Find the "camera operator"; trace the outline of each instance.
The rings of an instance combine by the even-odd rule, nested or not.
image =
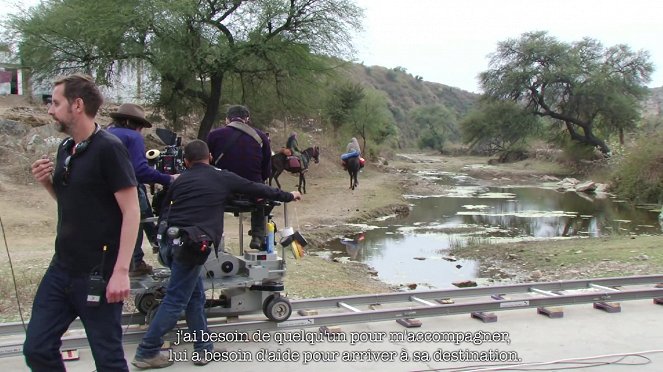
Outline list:
[[[140,131],[144,128],[151,128],[152,124],[145,118],[144,110],[141,106],[129,103],[120,105],[117,111],[110,114],[114,121],[109,127],[108,131],[118,137],[127,149],[138,181],[138,197],[140,206],[141,220],[153,216],[152,210],[144,183],[157,183],[167,187],[177,176],[161,173],[148,165],[145,153],[145,143]],[[152,267],[144,261],[144,253],[142,249],[143,235],[143,230],[156,252],[158,248],[156,226],[152,221],[141,224],[134,250],[130,276],[140,276],[153,273]]]
[[[200,243],[191,245],[183,242],[194,240],[183,238],[179,231],[200,230],[214,246],[218,247],[223,234],[224,209],[229,198],[235,193],[241,192],[254,197],[260,197],[287,202],[301,200],[301,195],[298,191],[287,192],[245,179],[229,171],[217,169],[209,164],[211,157],[208,146],[202,140],[193,140],[184,147],[184,159],[187,169],[170,187],[164,205],[165,210],[158,219],[167,231],[160,240],[160,254],[163,262],[171,268],[171,276],[166,289],[166,294],[137,349],[133,365],[141,369],[166,367],[174,364],[168,355],[160,352],[164,335],[173,329],[184,310],[189,332],[193,335],[202,335],[209,332],[204,312],[205,294],[200,272],[205,261],[212,250],[205,242],[204,254]],[[196,365],[205,365],[211,361],[205,358],[205,351],[213,352],[212,342],[199,339],[193,343],[194,350],[190,359]],[[176,229],[177,233],[171,236],[171,229]]]

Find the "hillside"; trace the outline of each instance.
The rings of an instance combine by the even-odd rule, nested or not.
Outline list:
[[[453,126],[457,126],[458,121],[471,109],[480,96],[476,94],[442,84],[424,81],[422,77],[412,75],[402,68],[389,69],[381,66],[367,66],[359,64],[348,64],[344,69],[345,77],[352,82],[357,82],[366,88],[383,92],[388,102],[388,106],[399,132],[399,147],[411,147],[416,146],[422,134],[421,127],[414,124],[412,110],[418,108],[431,108],[437,106],[442,106],[452,113]]]
[[[369,86],[386,93],[390,101],[392,112],[397,121],[402,121],[409,110],[418,106],[429,105],[444,105],[459,116],[466,114],[479,97],[479,95],[456,88],[437,83],[424,81],[421,77],[412,75],[401,69],[390,69],[380,66],[368,66],[353,64],[348,70],[348,74],[353,81],[358,81]]]
[[[644,111],[643,115],[646,117],[661,117],[663,114],[663,87],[656,88],[650,88],[650,95],[647,99],[644,104]]]

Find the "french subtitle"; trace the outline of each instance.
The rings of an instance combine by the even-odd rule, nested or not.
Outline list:
[[[448,332],[444,331],[436,332],[413,332],[405,330],[400,332],[389,332],[389,342],[395,343],[398,342],[421,343],[452,343],[456,345],[463,343],[470,343],[476,345],[480,345],[484,343],[503,343],[510,344],[510,337],[508,332],[488,332],[484,331],[468,332]]]
[[[217,333],[209,332],[186,332],[178,329],[173,345],[178,346],[184,343],[204,342],[241,344],[247,346],[233,350],[193,352],[190,356],[186,350],[169,350],[169,359],[174,362],[195,361],[202,359],[213,362],[273,362],[300,363],[304,365],[323,362],[368,363],[415,362],[521,362],[517,352],[493,349],[485,350],[475,350],[465,349],[449,350],[442,348],[424,350],[401,347],[398,352],[392,345],[422,344],[427,343],[436,345],[444,343],[456,345],[465,344],[480,345],[487,343],[511,343],[509,332],[488,332],[484,331],[466,332],[436,331],[362,332],[327,332],[298,330],[290,331],[267,332],[258,330],[250,333],[235,331]],[[301,350],[296,345],[314,345],[322,343],[334,343],[345,344],[349,346],[346,350],[341,345],[335,350]],[[255,344],[269,344],[273,346],[263,347]]]
[[[466,349],[456,350],[448,350],[438,349],[432,353],[432,360],[438,362],[521,362],[522,360],[515,351],[502,351],[493,349],[485,350],[470,350]]]

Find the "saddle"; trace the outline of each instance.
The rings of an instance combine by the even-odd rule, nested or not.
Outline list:
[[[283,147],[282,147],[280,151],[280,153],[281,153],[287,157],[289,157],[293,155],[292,152],[293,151],[287,148]]]
[[[366,160],[362,157],[357,158],[359,159],[360,169],[364,167],[365,165]],[[347,170],[347,160],[342,160],[342,166],[344,170]]]
[[[301,161],[300,161],[299,157],[295,156],[288,156],[286,160],[286,164],[285,168],[290,172],[300,172],[302,169]]]

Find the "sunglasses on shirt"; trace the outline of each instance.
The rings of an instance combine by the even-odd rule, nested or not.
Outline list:
[[[69,181],[73,159],[81,155],[88,147],[90,143],[90,139],[85,140],[79,143],[74,146],[74,142],[72,138],[67,141],[69,142],[64,145],[67,153],[71,153],[65,158],[64,165],[64,172],[62,180],[62,185],[66,187],[69,183]],[[71,150],[73,146],[73,151]]]

